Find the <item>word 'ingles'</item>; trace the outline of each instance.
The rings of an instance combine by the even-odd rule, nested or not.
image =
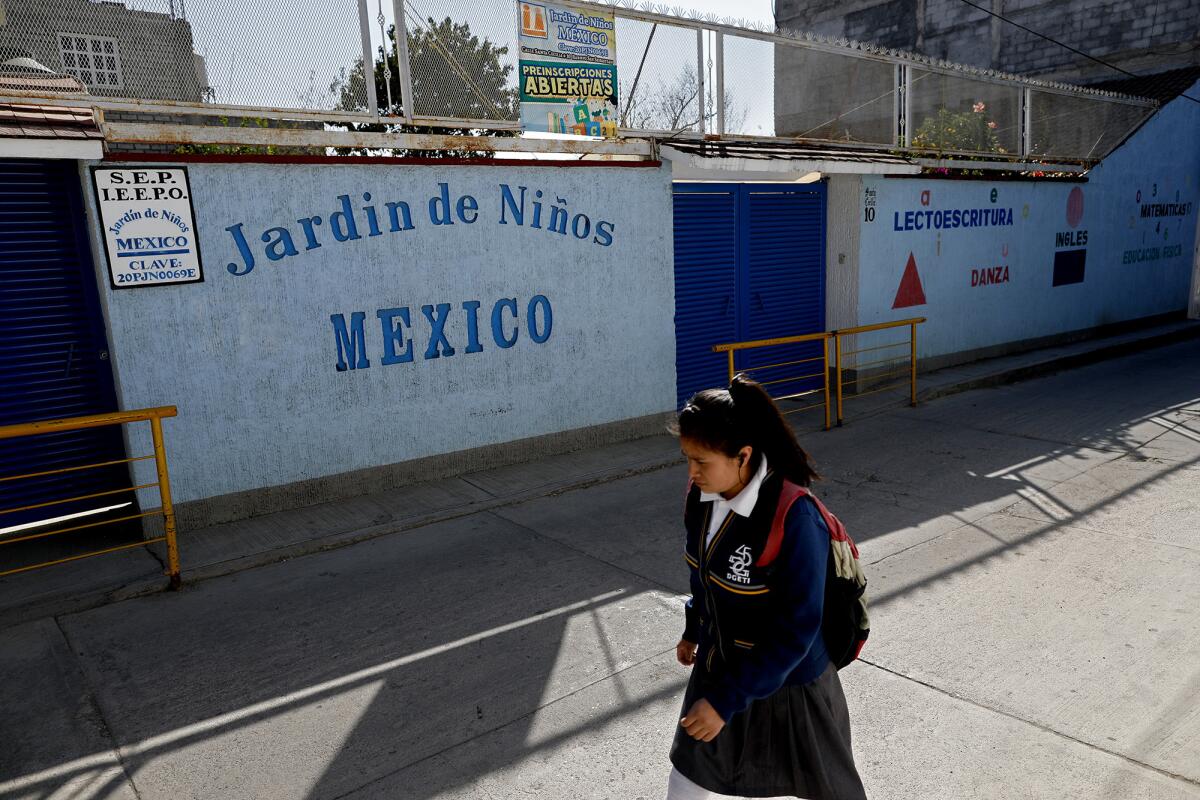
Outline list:
[[[482,353],[484,346],[480,336],[479,301],[470,300],[461,303],[462,315],[452,314],[451,303],[428,304],[419,307],[426,331],[423,360],[454,356],[465,340],[464,354]],[[378,309],[374,315],[379,320],[382,344],[380,363],[386,365],[414,362],[416,355],[411,331],[417,318],[408,307]],[[337,356],[336,367],[338,372],[370,368],[371,363],[367,354],[365,312],[353,311],[348,322],[344,314],[331,314]],[[490,334],[495,346],[502,349],[512,348],[520,338],[521,321],[517,298],[501,298],[492,305],[490,316]],[[553,326],[553,314],[550,300],[541,294],[533,296],[526,305],[524,317],[526,335],[537,345],[549,341]]]

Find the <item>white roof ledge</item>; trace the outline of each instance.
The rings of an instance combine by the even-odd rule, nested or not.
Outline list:
[[[661,157],[671,163],[673,179],[681,181],[717,181],[740,182],[766,181],[777,182],[811,182],[813,173],[830,174],[885,174],[914,175],[922,173],[922,166],[914,163],[886,163],[861,160],[820,159],[779,157],[769,158],[711,157],[684,152],[664,144],[661,148]]]

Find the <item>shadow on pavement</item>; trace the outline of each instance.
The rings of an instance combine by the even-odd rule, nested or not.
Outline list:
[[[171,594],[118,604],[62,619],[63,629],[140,797],[341,797],[370,786],[388,787],[385,797],[428,798],[445,795],[545,749],[552,749],[654,703],[675,702],[683,678],[660,669],[683,624],[676,594],[686,589],[679,523],[685,478],[682,468],[641,475],[215,580]],[[1175,372],[1179,357],[1163,350],[1137,357],[1136,378],[1098,379],[1108,394],[1073,397],[1049,385],[1081,373],[948,398],[914,410],[899,410],[829,433],[801,434],[829,478],[818,490],[861,545],[880,540],[879,559],[1023,501],[1049,500],[1045,524],[1020,541],[1036,538],[1200,463],[1200,433],[1187,411],[1197,405],[1196,388]],[[125,779],[108,758],[83,754],[37,776],[17,771],[0,779],[26,778],[25,797],[49,797],[68,784],[94,781],[76,797],[107,797]],[[1095,504],[1072,507],[1054,488],[1118,457],[1160,459],[1164,468]],[[603,686],[611,697],[549,735],[533,732],[543,708]],[[872,599],[879,606],[1018,545],[1000,540],[994,550]],[[489,745],[460,770],[447,754],[451,749],[486,739]],[[641,749],[666,769],[670,719],[660,741],[640,742]],[[620,676],[637,674],[639,683],[624,685]],[[1167,348],[1196,354],[1200,345]]]

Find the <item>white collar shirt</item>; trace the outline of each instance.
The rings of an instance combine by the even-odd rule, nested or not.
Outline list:
[[[738,494],[727,500],[718,493],[700,492],[700,502],[713,502],[705,544],[710,543],[714,535],[721,525],[728,513],[732,512],[742,517],[748,518],[756,505],[763,480],[767,476],[768,467],[765,455],[759,458],[760,463],[754,475]]]

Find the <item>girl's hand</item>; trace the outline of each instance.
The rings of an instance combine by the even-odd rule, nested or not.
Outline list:
[[[682,719],[680,724],[691,737],[703,742],[712,742],[724,727],[725,722],[706,699],[701,698],[694,703]]]
[[[697,644],[681,639],[676,647],[676,653],[677,659],[682,666],[692,666],[696,661]]]

